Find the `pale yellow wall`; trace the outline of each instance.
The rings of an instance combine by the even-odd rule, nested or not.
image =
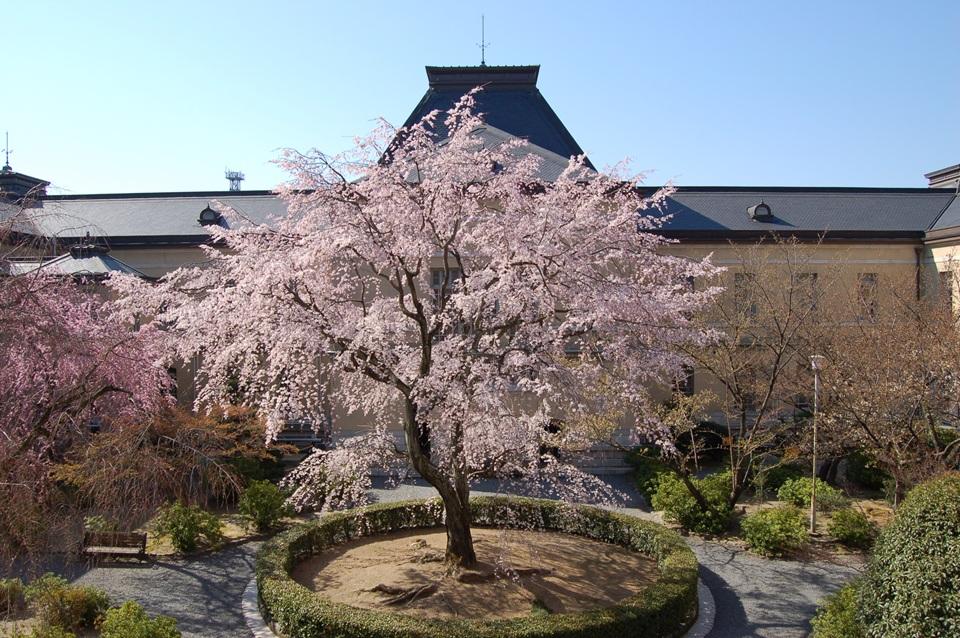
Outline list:
[[[954,246],[923,250],[919,243],[827,243],[806,248],[812,252],[807,259],[808,270],[826,273],[839,269],[842,285],[854,290],[859,273],[868,272],[879,274],[880,282],[911,276],[915,271],[918,261],[918,248],[920,261],[928,266],[945,264],[954,252],[960,259],[960,241]],[[140,249],[124,248],[114,250],[113,254],[119,259],[150,276],[159,276],[180,266],[196,264],[205,258],[199,248]],[[721,285],[731,285],[734,273],[740,261],[743,248],[724,243],[688,243],[672,244],[663,249],[668,253],[697,259],[710,255],[714,264],[730,268],[720,279]],[[340,435],[358,432],[371,425],[371,419],[366,415],[348,412],[336,399],[337,392],[334,387],[331,392],[331,403],[335,429]],[[180,400],[188,406],[193,400],[193,364],[188,364],[179,370]],[[694,381],[696,392],[709,389],[719,396],[723,395],[722,387],[698,370]],[[761,249],[773,260],[781,258],[775,245]],[[658,398],[668,398],[668,388],[659,388],[654,392]],[[719,420],[720,412],[711,415]],[[435,267],[443,265],[438,259]],[[399,411],[396,421],[399,427]]]
[[[151,277],[158,277],[180,267],[195,265],[203,262],[206,257],[203,251],[197,247],[173,247],[171,248],[116,248],[111,250],[111,255],[130,266]]]
[[[927,253],[920,243],[824,243],[804,246],[803,271],[820,273],[821,285],[830,287],[821,303],[827,304],[825,310],[829,314],[831,305],[852,303],[851,293],[857,290],[859,275],[863,273],[876,273],[881,288],[885,282],[909,286],[915,285],[918,264],[924,267]],[[711,263],[730,269],[719,277],[719,283],[729,289],[733,286],[734,273],[739,269],[746,246],[726,243],[687,243],[670,245],[665,251],[671,254],[698,259],[711,255]],[[694,392],[710,391],[719,400],[709,407],[710,418],[721,423],[725,418],[719,407],[727,393],[719,381],[701,370],[694,370]],[[760,254],[773,263],[783,263],[783,252],[774,245],[760,247]],[[654,398],[665,399],[670,395],[667,388],[658,388]],[[923,288],[928,292],[936,291],[936,282]],[[707,282],[697,282],[698,288]],[[957,249],[960,258],[960,242]],[[779,406],[788,411],[788,406]]]

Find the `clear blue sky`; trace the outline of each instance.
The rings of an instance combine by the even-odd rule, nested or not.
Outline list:
[[[629,156],[637,168],[655,169],[653,183],[673,178],[680,185],[775,185],[924,186],[922,174],[960,161],[960,1],[724,1],[393,3],[364,1],[98,2],[11,0],[2,7],[4,72],[0,104],[0,131],[10,130],[13,168],[52,181],[56,192],[76,193],[221,189],[225,166],[246,171],[245,189],[272,188],[285,177],[270,161],[282,146],[340,151],[371,128],[377,115],[401,124],[427,88],[423,66],[479,63],[480,14],[486,14],[489,64],[542,64],[539,88],[598,167]]]

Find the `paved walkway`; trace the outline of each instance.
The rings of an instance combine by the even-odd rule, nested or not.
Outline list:
[[[243,592],[252,576],[255,557],[261,543],[248,543],[188,560],[159,560],[152,564],[112,564],[87,571],[76,582],[104,588],[114,601],[133,599],[140,603],[151,615],[164,614],[176,618],[178,627],[186,638],[201,637],[235,637],[248,638],[252,635],[247,628],[241,612],[241,600]]]
[[[754,636],[774,638],[804,638],[809,633],[809,620],[814,614],[818,600],[836,589],[856,573],[852,569],[822,562],[798,562],[761,559],[729,544],[690,538],[690,542],[701,563],[701,578],[714,594],[717,608],[716,623],[708,638],[742,638]],[[166,614],[177,618],[179,627],[186,638],[251,637],[241,615],[241,596],[252,575],[253,563],[259,544],[251,543],[189,560],[162,560],[150,565],[111,566],[92,569],[79,576],[78,582],[102,587],[116,600],[135,599],[152,614]],[[411,483],[392,490],[376,489],[375,494],[381,501],[433,496],[432,487]],[[652,515],[640,507],[641,502],[624,477],[610,477],[632,498],[623,511],[646,518]]]

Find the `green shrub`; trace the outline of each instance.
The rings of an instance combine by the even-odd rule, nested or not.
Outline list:
[[[846,461],[846,476],[848,480],[866,489],[879,491],[884,489],[886,481],[890,480],[890,476],[876,465],[876,461],[863,452],[858,450],[847,456]]]
[[[804,476],[799,478],[787,480],[776,493],[779,500],[804,508],[810,508],[813,480],[809,477]],[[831,486],[818,478],[816,482],[816,492],[817,506],[819,510],[830,510],[842,507],[847,504],[847,500],[843,492]]]
[[[4,634],[10,638],[76,638],[75,634],[61,627],[41,624],[33,627],[29,633],[25,633],[20,630],[15,628],[11,634]]]
[[[842,544],[853,547],[866,548],[871,546],[876,535],[876,527],[863,512],[850,508],[838,510],[832,513],[828,529],[829,534]]]
[[[891,524],[882,531],[876,543],[860,594],[860,612],[869,638],[899,638],[960,636],[960,473],[952,472],[918,486],[910,492],[899,508]]]
[[[153,619],[149,618],[142,607],[134,601],[127,601],[122,606],[108,610],[100,628],[100,638],[179,638],[181,633],[176,627],[176,620],[167,616],[158,616]]]
[[[223,541],[222,524],[218,517],[214,514],[204,511],[198,507],[185,505],[178,502],[164,508],[157,519],[156,532],[162,535],[170,536],[172,544],[177,551],[186,553],[196,550],[201,536],[207,545],[216,545]]]
[[[754,489],[759,492],[762,490],[764,494],[775,494],[786,481],[804,476],[805,472],[804,468],[792,463],[788,464],[779,463],[774,465],[762,466],[755,471],[751,480]]]
[[[281,518],[292,514],[292,509],[287,505],[285,496],[274,484],[268,481],[253,481],[244,492],[239,501],[239,510],[241,514],[248,518],[255,529],[260,532],[264,532],[276,526]]]
[[[726,504],[731,485],[731,475],[729,470],[710,475],[702,479],[690,479],[699,490],[711,508],[705,510],[701,507],[680,478],[673,474],[665,474],[661,476],[651,502],[653,508],[664,512],[665,519],[677,523],[686,530],[706,534],[719,534],[725,531],[729,525],[731,510]]]
[[[633,474],[634,482],[638,492],[650,503],[659,483],[660,477],[664,474],[670,473],[672,471],[662,462],[650,454],[654,454],[645,448],[639,448],[630,453],[627,458],[628,463],[633,467]]]
[[[109,598],[105,592],[94,587],[70,585],[64,578],[48,572],[32,582],[24,588],[25,599],[35,611],[37,617],[42,624],[73,630],[94,628],[109,605]]]
[[[299,638],[335,636],[358,638],[544,638],[556,636],[567,638],[611,638],[621,636],[644,638],[681,635],[695,618],[697,606],[697,560],[679,535],[655,523],[599,509],[528,498],[481,497],[470,499],[474,525],[552,530],[618,544],[656,559],[660,578],[640,593],[610,607],[577,613],[535,614],[504,620],[433,620],[380,610],[362,609],[327,600],[294,581],[289,574],[293,566],[320,552],[352,539],[397,530],[434,527],[442,523],[443,509],[439,500],[377,504],[366,509],[333,513],[280,534],[263,546],[257,558],[256,575],[264,617],[276,627],[278,634]]]
[[[4,618],[14,614],[23,608],[23,582],[18,578],[0,579],[0,618]]]
[[[800,550],[808,542],[805,514],[795,506],[787,505],[753,512],[742,520],[741,527],[746,541],[750,549],[764,556],[780,556]]]
[[[865,638],[863,627],[857,616],[858,602],[858,580],[846,585],[835,593],[825,598],[812,622],[813,631],[812,638]]]

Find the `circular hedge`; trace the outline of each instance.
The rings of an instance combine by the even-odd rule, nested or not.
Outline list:
[[[869,637],[898,638],[960,636],[960,473],[950,473],[920,485],[912,490],[897,511],[892,523],[881,533],[860,591],[859,598],[861,617]]]
[[[443,508],[439,499],[378,504],[363,509],[328,514],[320,520],[295,527],[267,542],[258,555],[256,573],[261,613],[279,634],[291,638],[594,638],[629,636],[669,638],[682,635],[696,618],[698,563],[693,553],[678,534],[658,524],[599,509],[546,500],[509,497],[481,497],[470,499],[474,525],[556,531],[621,545],[657,560],[659,579],[642,592],[613,606],[576,613],[541,615],[503,620],[423,619],[385,611],[358,608],[331,601],[294,581],[289,575],[292,568],[309,557],[352,539],[408,529],[437,527],[443,525]]]

